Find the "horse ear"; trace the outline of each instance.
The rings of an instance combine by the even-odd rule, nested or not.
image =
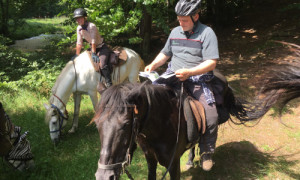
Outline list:
[[[50,106],[47,104],[45,103],[43,104],[46,109],[46,110],[50,109]]]
[[[132,89],[134,90],[131,90],[129,94],[127,95],[126,100],[128,103],[132,104],[136,104],[137,100],[138,102],[139,91],[135,90],[137,89]]]
[[[145,89],[144,88],[145,82],[141,84],[140,84],[131,90],[129,94],[127,96],[126,101],[131,104],[138,104],[142,100]]]

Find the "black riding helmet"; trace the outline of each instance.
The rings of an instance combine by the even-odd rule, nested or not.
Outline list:
[[[177,4],[176,3],[175,11],[178,16],[191,16],[196,14],[199,8],[199,6],[201,2],[201,0],[179,0]]]
[[[86,11],[82,8],[79,8],[74,11],[74,15],[73,18],[83,17],[87,17],[87,15]]]

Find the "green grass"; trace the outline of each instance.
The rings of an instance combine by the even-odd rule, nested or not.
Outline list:
[[[48,98],[26,90],[20,90],[16,93],[11,94],[0,89],[0,100],[14,124],[22,127],[22,132],[29,131],[28,138],[31,144],[36,167],[30,172],[18,172],[10,168],[3,163],[0,163],[0,180],[28,179],[33,180],[47,179],[51,180],[60,179],[58,180],[94,179],[94,174],[97,168],[97,162],[99,158],[100,144],[98,132],[95,125],[86,126],[94,115],[92,105],[88,96],[84,96],[81,106],[78,131],[74,134],[69,134],[65,132],[71,127],[71,122],[68,123],[61,141],[57,147],[53,145],[50,139],[48,126],[44,121],[45,110],[42,103],[48,103]],[[182,170],[182,179],[197,179],[201,178],[208,179],[261,179],[264,177],[272,177],[274,172],[282,173],[291,178],[297,178],[299,176],[289,168],[295,165],[298,161],[288,161],[283,157],[275,158],[268,154],[258,151],[253,144],[247,141],[235,142],[225,144],[218,147],[214,156],[216,163],[212,171],[208,172],[202,171],[199,165],[199,155],[195,159],[195,168],[188,171]],[[134,154],[132,165],[127,168],[135,179],[147,179],[147,165],[142,151],[139,147]],[[164,167],[158,165],[157,178],[161,178],[165,171]],[[71,118],[73,115],[73,100],[71,99],[67,106]],[[186,152],[181,159],[181,168],[183,169],[187,160],[188,152]],[[124,173],[120,179],[128,179]]]

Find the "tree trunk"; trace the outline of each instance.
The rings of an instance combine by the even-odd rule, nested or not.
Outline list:
[[[0,8],[2,13],[1,14],[0,32],[0,34],[4,34],[2,35],[7,36],[8,34],[8,12],[9,4],[9,0],[6,0],[6,4],[4,0],[0,0]]]
[[[147,11],[146,7],[144,5],[143,10],[143,18],[141,22],[140,31],[142,40],[143,38],[142,45],[142,52],[143,56],[147,56],[148,55],[150,51],[151,39],[151,31],[152,21],[152,17]]]

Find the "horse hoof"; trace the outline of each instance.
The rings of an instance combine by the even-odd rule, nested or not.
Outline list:
[[[69,130],[68,133],[73,134],[71,133],[75,133],[75,128],[73,128]]]

